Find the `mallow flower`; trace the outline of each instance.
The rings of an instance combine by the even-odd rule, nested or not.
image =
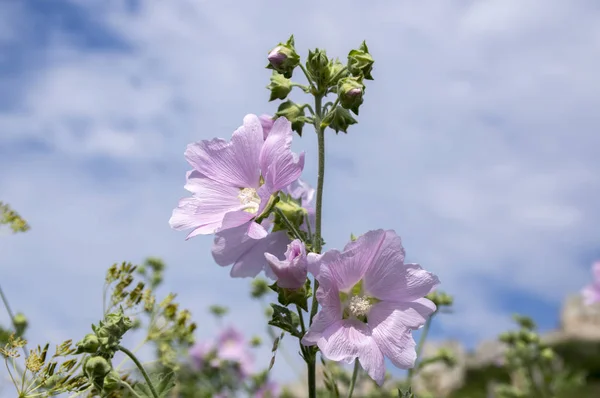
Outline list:
[[[582,289],[582,294],[585,305],[591,305],[600,302],[600,261],[598,261],[593,264],[592,268],[593,278],[593,282],[589,285]]]
[[[252,371],[253,358],[246,344],[246,342],[243,336],[239,331],[232,327],[228,327],[222,331],[217,340],[217,355],[221,360],[230,361],[238,364],[241,375],[243,377],[250,375]]]
[[[306,251],[303,241],[296,239],[288,245],[285,254],[285,260],[280,260],[273,254],[265,252],[264,255],[272,271],[275,275],[277,279],[277,285],[283,288],[293,289],[297,289],[301,287],[305,284],[307,276],[307,260]]]
[[[395,366],[404,369],[413,368],[416,359],[415,342],[412,336],[412,331],[422,327],[428,318],[436,309],[435,303],[423,297],[431,292],[440,282],[436,276],[424,270],[417,264],[404,264],[405,253],[399,236],[392,230],[377,230],[368,232],[346,246],[343,252],[331,250],[309,261],[309,270],[320,283],[316,295],[321,308],[302,340],[303,345],[317,345],[326,359],[350,363],[357,359],[368,374],[380,385],[384,382],[385,372],[384,357],[388,357]]]
[[[188,234],[187,239],[200,234],[211,234],[224,228],[224,217],[230,215],[226,228],[247,225],[249,234],[257,238],[266,234],[259,224],[249,222],[264,211],[271,197],[297,179],[301,174],[304,164],[304,153],[297,155],[291,151],[292,131],[290,122],[282,116],[275,120],[269,133],[265,140],[261,120],[255,115],[250,114],[244,118],[243,125],[234,132],[230,142],[220,139],[206,140],[188,145],[184,155],[194,170],[187,173],[187,182],[184,188],[191,192],[193,196],[180,200],[178,207],[174,209],[170,222],[171,227],[178,230],[193,230]]]

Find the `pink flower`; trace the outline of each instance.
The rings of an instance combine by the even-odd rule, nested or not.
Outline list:
[[[217,340],[217,355],[221,360],[233,362],[239,364],[241,376],[245,377],[252,373],[253,358],[247,346],[243,335],[233,327],[229,327],[220,334]]]
[[[405,253],[399,236],[393,231],[376,230],[368,232],[346,246],[343,252],[331,250],[316,258],[314,262],[309,261],[309,270],[320,283],[316,297],[322,307],[302,341],[303,345],[317,345],[325,357],[331,360],[352,363],[357,357],[364,369],[379,385],[383,384],[385,373],[384,356],[388,357],[395,366],[404,369],[413,367],[416,359],[415,342],[412,336],[412,331],[422,327],[428,318],[436,309],[435,304],[424,297],[440,283],[436,276],[424,270],[417,264],[404,264]]]
[[[266,229],[270,228],[270,220],[267,219],[260,225],[252,221],[250,231],[247,225],[243,225],[230,228],[225,228],[216,233],[212,249],[212,254],[216,263],[222,267],[234,264],[229,274],[233,277],[255,277],[263,270],[266,276],[272,279],[277,279],[264,255],[267,251],[278,257],[282,257],[290,240],[285,230],[272,233],[267,233]],[[231,215],[226,215],[224,223],[226,226]]]
[[[276,383],[272,382],[268,381],[270,382],[267,382],[255,393],[254,398],[275,398],[279,397],[279,387]]]
[[[197,370],[199,371],[203,369],[206,362],[209,357],[210,353],[215,349],[214,345],[209,342],[201,341],[203,342],[198,342],[190,348],[189,354]]]
[[[589,285],[582,289],[582,294],[585,305],[591,305],[595,303],[600,302],[600,260],[592,265],[593,283]]]
[[[193,196],[180,200],[178,207],[174,209],[170,222],[171,227],[178,230],[192,229],[186,239],[201,234],[211,234],[224,228],[223,222],[226,215],[231,215],[227,228],[243,225],[254,228],[255,223],[249,223],[264,210],[270,197],[297,179],[301,174],[304,164],[304,154],[297,155],[291,151],[292,131],[290,122],[282,116],[275,121],[265,140],[260,119],[255,115],[248,115],[244,118],[243,125],[234,132],[230,142],[220,139],[199,142],[188,145],[184,155],[194,169],[187,173],[187,182],[184,188],[191,192]]]
[[[277,278],[277,285],[283,288],[293,289],[297,289],[301,287],[305,284],[307,276],[307,263],[306,250],[304,244],[301,240],[297,239],[288,244],[285,254],[285,260],[280,260],[274,255],[270,253],[263,253],[272,271]]]

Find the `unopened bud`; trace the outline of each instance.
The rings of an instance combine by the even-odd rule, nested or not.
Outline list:
[[[296,52],[294,46],[293,34],[286,43],[281,43],[271,50],[267,56],[269,63],[266,68],[272,69],[278,72],[288,79],[292,77],[293,71],[299,64],[300,58]]]
[[[373,67],[374,61],[369,52],[365,41],[364,40],[359,49],[351,50],[348,56],[348,69],[351,74],[356,77],[362,76],[367,80],[373,80],[371,73]]]
[[[95,334],[91,333],[85,336],[81,341],[77,343],[77,349],[76,354],[85,353],[92,353],[90,354],[96,353],[99,347],[100,347],[100,343],[98,338]]]
[[[302,129],[304,125],[307,120],[305,116],[304,109],[302,106],[290,100],[281,103],[275,115],[279,117],[284,117],[290,121],[293,129],[295,131],[300,135],[302,134]]]
[[[336,109],[330,110],[324,118],[321,123],[321,128],[327,127],[331,128],[337,133],[340,131],[347,133],[348,127],[352,125],[357,123],[357,120],[353,118],[349,111],[341,106],[336,106]]]
[[[362,83],[362,77],[345,77],[347,78],[340,79],[338,83],[338,95],[340,103],[343,108],[352,110],[357,116],[359,112],[359,107],[363,102],[364,85]]]

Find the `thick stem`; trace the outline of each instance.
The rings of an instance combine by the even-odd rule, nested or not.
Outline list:
[[[357,378],[359,370],[359,361],[356,357],[355,362],[352,377],[348,392],[347,398],[352,398]]]
[[[324,96],[317,94],[315,97],[315,128],[318,138],[318,175],[316,205],[316,210],[315,231],[313,245],[313,249],[316,253],[320,253],[322,249],[321,239],[322,233],[322,208],[325,160],[325,150],[324,129],[321,128],[321,122],[323,115],[322,100]],[[308,356],[307,358],[309,398],[316,398],[316,353]],[[313,289],[313,298],[309,320],[309,327],[312,323],[315,315],[318,309],[318,303],[316,297],[316,292],[318,288],[318,282],[315,278]]]
[[[0,296],[2,300],[10,319],[16,332],[18,328],[16,323],[14,314],[12,311],[8,301],[0,285]],[[28,350],[26,345],[22,346],[25,357],[29,356]]]
[[[147,373],[142,365],[134,354],[126,348],[120,345],[116,348],[121,351],[131,358],[142,374],[154,398],[159,398],[159,396],[156,391]]]

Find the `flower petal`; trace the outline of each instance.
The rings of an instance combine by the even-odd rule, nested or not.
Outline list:
[[[257,115],[248,115],[244,118],[243,125],[233,133],[231,142],[227,142],[221,139],[206,140],[188,145],[185,154],[187,161],[198,171],[209,178],[229,186],[239,188],[258,188],[260,176],[259,156],[264,142],[262,128]]]
[[[259,119],[262,126],[263,132],[263,137],[266,141],[266,139],[270,132],[272,128],[274,123],[274,119],[270,115],[264,114],[259,116]]]
[[[302,340],[302,345],[316,345],[325,330],[332,325],[342,320],[342,310],[338,292],[337,289],[325,289],[321,285],[317,290],[317,299],[322,308],[320,310],[315,316],[309,329]]]
[[[379,385],[382,385],[385,377],[385,369],[384,358],[382,352],[375,341],[368,326],[362,322],[357,320],[343,320],[332,325],[324,331],[323,336],[318,342],[318,346],[325,358],[335,361],[343,361],[349,363],[357,357],[365,370]]]
[[[415,348],[416,344],[412,336],[410,328],[405,325],[411,322],[414,326],[417,316],[413,314],[407,317],[404,311],[390,309],[387,303],[378,303],[371,308],[368,317],[368,322],[372,329],[372,335],[381,351],[391,360],[394,365],[402,369],[413,368],[417,357]]]
[[[260,154],[260,165],[266,185],[271,193],[273,193],[286,187],[299,178],[302,172],[304,165],[304,153],[297,155],[291,151],[292,133],[291,124],[285,117],[279,117],[274,123],[272,128],[268,136],[265,141]]]
[[[223,266],[233,265],[231,272],[231,277],[253,277],[259,274],[263,269],[268,277],[273,278],[273,274],[268,265],[264,256],[264,252],[269,252],[282,257],[290,240],[284,231],[279,231],[272,233],[261,239],[254,239],[248,236],[249,225],[244,224],[240,226],[220,231],[215,236],[212,251],[213,257],[218,265]]]

